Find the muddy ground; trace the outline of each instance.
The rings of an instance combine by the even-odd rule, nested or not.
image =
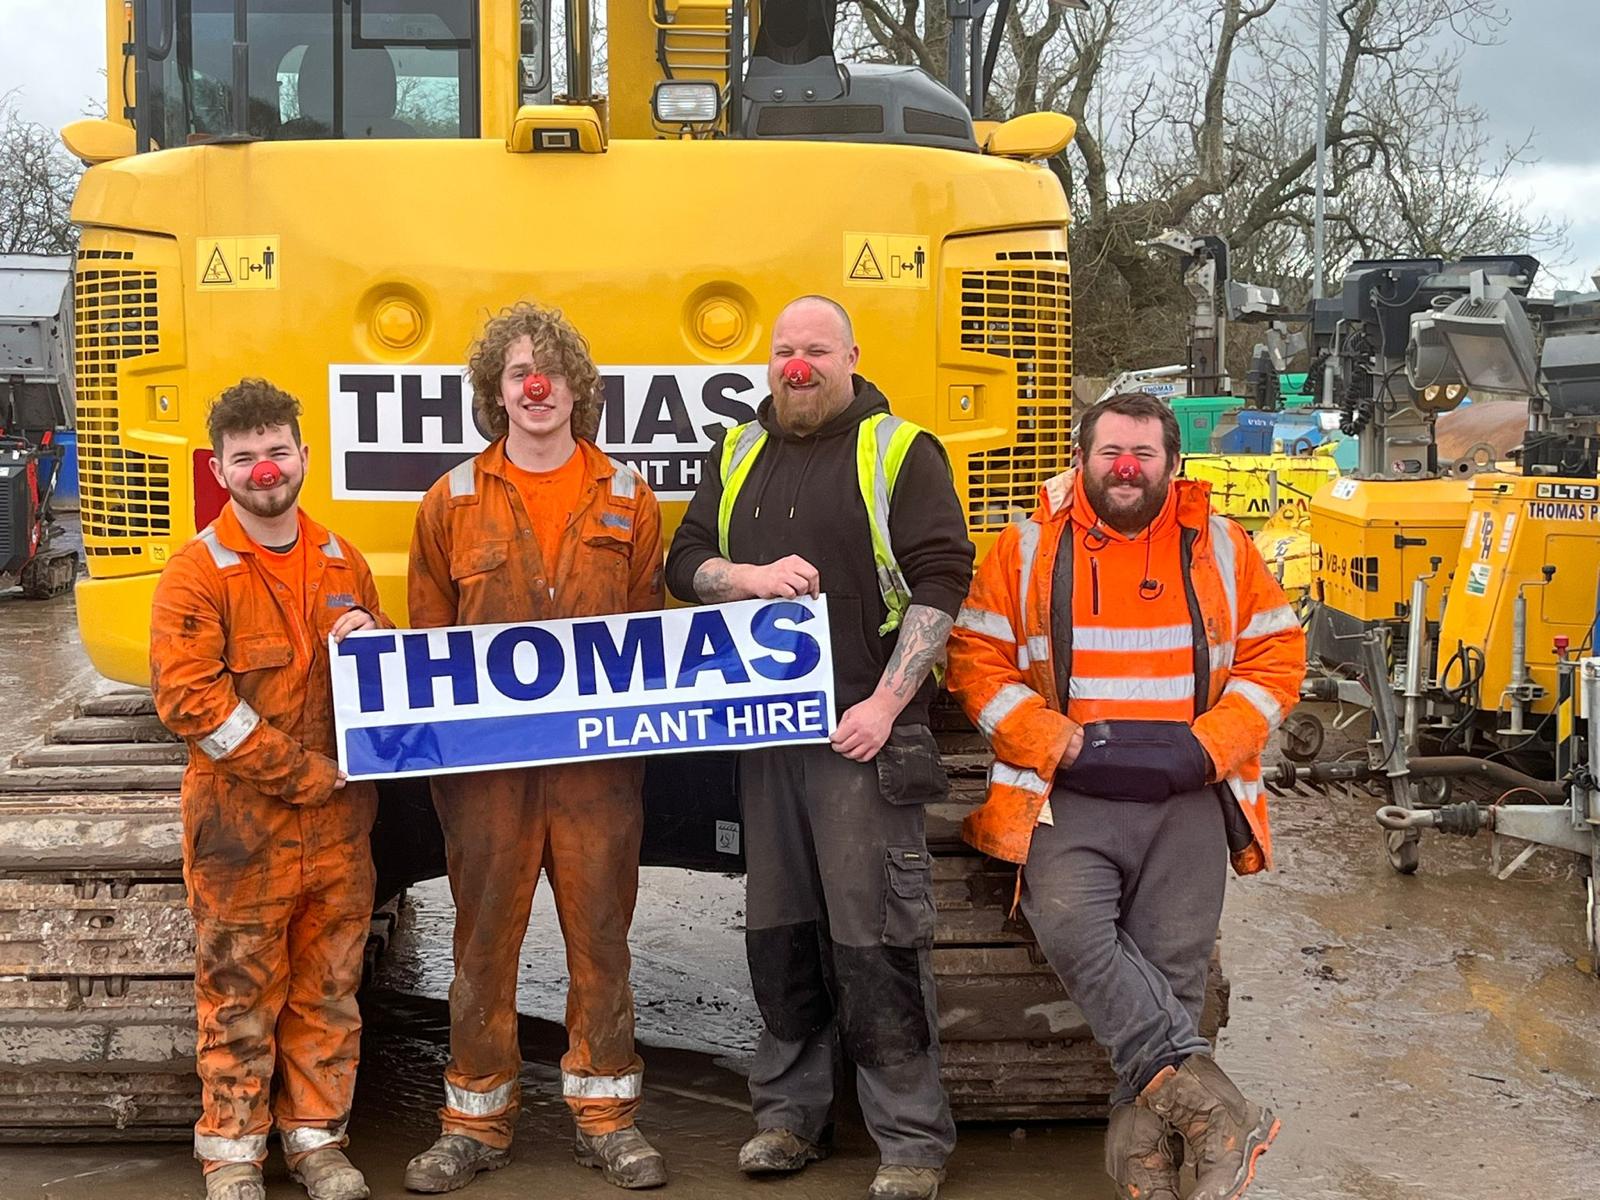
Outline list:
[[[1274,1103],[1285,1126],[1250,1195],[1266,1200],[1378,1200],[1525,1197],[1566,1200],[1593,1196],[1600,1153],[1600,982],[1591,976],[1582,930],[1583,879],[1554,855],[1504,884],[1488,877],[1488,841],[1425,841],[1420,874],[1402,879],[1387,867],[1372,818],[1374,799],[1337,793],[1281,798],[1275,808],[1276,872],[1230,883],[1223,944],[1234,1004],[1217,1055],[1246,1091]],[[669,1157],[672,1195],[809,1200],[863,1195],[876,1158],[856,1119],[846,1119],[839,1153],[789,1182],[747,1184],[732,1167],[737,1146],[750,1130],[740,1069],[758,1027],[742,954],[742,880],[654,868],[645,872],[634,936],[638,1031],[647,1065],[644,1128]],[[432,1139],[446,1049],[451,901],[441,880],[412,891],[402,929],[364,1006],[367,1024],[351,1151],[379,1197],[400,1197],[404,1161]],[[564,972],[555,917],[543,892],[523,953],[524,1103],[516,1162],[472,1186],[472,1197],[614,1197],[614,1190],[569,1160],[570,1127],[557,1082]],[[1111,1195],[1100,1168],[1101,1129],[1074,1125],[964,1127],[944,1196],[1076,1199]],[[205,1194],[187,1145],[0,1148],[0,1200],[188,1200]],[[30,603],[0,596],[0,748],[29,741],[97,680],[77,644],[71,599]],[[272,1200],[301,1196],[275,1156],[268,1175]]]

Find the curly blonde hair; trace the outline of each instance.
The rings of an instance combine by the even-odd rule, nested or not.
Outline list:
[[[474,395],[474,408],[479,426],[494,437],[506,435],[509,421],[501,400],[500,381],[509,347],[523,337],[530,337],[534,362],[544,374],[564,377],[574,398],[570,427],[575,438],[595,441],[604,399],[600,378],[585,338],[555,309],[524,301],[505,308],[489,320],[469,350],[467,373]]]

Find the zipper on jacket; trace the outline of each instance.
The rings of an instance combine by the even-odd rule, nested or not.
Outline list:
[[[1092,611],[1094,615],[1100,615],[1100,595],[1098,561],[1097,556],[1091,556],[1090,560],[1091,572]]]

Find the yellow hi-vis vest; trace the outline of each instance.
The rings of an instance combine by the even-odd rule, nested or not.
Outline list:
[[[868,516],[870,535],[880,592],[889,614],[878,633],[885,635],[898,628],[910,603],[911,590],[892,551],[889,528],[889,509],[897,479],[912,442],[923,430],[913,423],[887,413],[877,413],[858,424],[856,461],[858,485]],[[723,488],[718,514],[718,539],[721,556],[729,558],[729,529],[736,499],[751,471],[759,450],[769,436],[757,420],[729,428],[723,444],[719,473]]]

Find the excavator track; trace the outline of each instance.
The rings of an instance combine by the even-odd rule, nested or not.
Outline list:
[[[193,926],[184,902],[179,788],[187,751],[156,719],[148,692],[125,690],[97,696],[52,730],[45,744],[20,752],[0,778],[0,1142],[187,1139],[199,1108],[199,1087],[194,1073]],[[961,819],[982,801],[988,754],[974,731],[949,709],[934,718],[952,785],[949,800],[929,807],[927,823],[937,912],[934,957],[946,1086],[958,1121],[1103,1118],[1114,1079],[1106,1058],[1019,917],[1012,917],[1016,868],[978,854],[959,839]],[[1213,955],[1203,1032],[1210,1038],[1228,1018],[1228,985]],[[374,917],[379,940],[394,924],[393,904]]]
[[[84,703],[77,716],[52,730],[50,744],[19,754],[0,779],[0,1141],[163,1140],[188,1138],[199,1104],[199,1085],[194,1073],[193,926],[184,903],[178,787],[185,751],[155,721],[147,693],[113,693]]]

